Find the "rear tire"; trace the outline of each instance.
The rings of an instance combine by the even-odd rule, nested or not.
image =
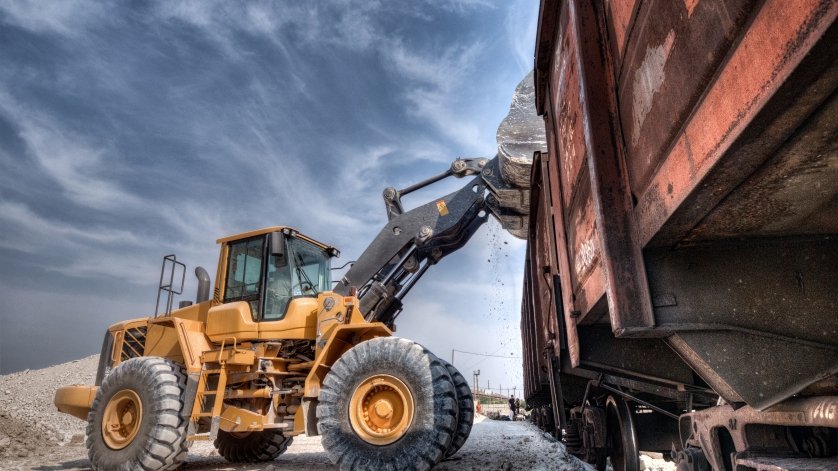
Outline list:
[[[458,406],[457,429],[451,444],[445,454],[446,459],[456,454],[465,443],[471,431],[474,419],[474,403],[470,388],[466,380],[462,375],[455,367],[444,360],[439,360],[444,364],[450,375],[456,389]]]
[[[137,471],[154,471],[174,469],[180,465],[185,457],[185,441],[189,415],[181,416],[187,377],[181,364],[167,359],[156,357],[138,357],[122,362],[104,379],[91,406],[88,418],[86,446],[93,470],[109,471],[115,469]]]
[[[252,432],[238,436],[235,434],[219,430],[217,438],[213,443],[220,455],[228,461],[236,463],[251,463],[271,461],[287,450],[293,440],[293,437],[285,437],[281,432],[273,430],[258,432]]]
[[[338,359],[325,379],[319,394],[319,404],[317,408],[318,430],[322,436],[322,442],[333,464],[339,464],[341,471],[372,470],[406,471],[427,471],[440,462],[451,443],[457,427],[457,397],[454,385],[446,368],[439,359],[419,345],[406,339],[392,338],[377,338],[357,344]],[[392,384],[402,383],[409,392],[409,407],[403,408],[413,413],[403,415],[409,419],[400,429],[385,428],[380,439],[382,444],[375,444],[376,437],[362,430],[356,430],[358,420],[353,415],[353,399],[369,379],[375,377],[393,378]]]

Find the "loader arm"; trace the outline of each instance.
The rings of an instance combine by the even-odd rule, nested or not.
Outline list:
[[[443,258],[464,246],[492,213],[505,229],[515,229],[524,226],[526,208],[515,203],[523,200],[522,191],[509,185],[501,178],[498,157],[491,159],[456,159],[447,171],[399,191],[392,188],[385,189],[383,194],[389,221],[333,290],[338,294],[349,295],[353,287],[358,288],[359,309],[368,322],[376,321],[391,324],[402,309],[402,299],[429,268]],[[405,212],[401,202],[402,196],[450,176],[458,178],[474,177],[461,189]]]

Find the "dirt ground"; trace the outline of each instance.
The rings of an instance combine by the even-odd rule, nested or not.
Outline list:
[[[439,471],[516,470],[544,470],[593,471],[590,467],[566,454],[562,445],[526,422],[498,422],[479,416],[476,421],[472,433],[467,442],[454,459],[442,462],[434,469]],[[24,423],[14,419],[0,418],[0,426],[4,431],[14,431],[27,437],[14,447],[27,451],[23,455],[0,458],[0,470],[89,470],[90,466],[85,448],[79,437],[66,443],[58,443],[47,440],[32,440],[34,434],[26,433]],[[193,445],[183,470],[265,470],[272,466],[274,471],[297,470],[330,471],[339,469],[330,463],[318,437],[296,437],[288,451],[273,462],[254,465],[234,465],[219,457],[210,443],[200,442]]]
[[[26,371],[0,377],[0,470],[35,470],[46,471],[91,469],[84,443],[84,421],[58,412],[52,402],[55,388],[72,384],[93,384],[98,357],[91,357],[35,371]],[[436,471],[519,470],[548,470],[593,471],[593,468],[567,454],[563,445],[527,422],[494,421],[478,415],[468,441],[454,457],[437,465]],[[320,437],[295,437],[288,451],[272,462],[255,465],[236,465],[227,462],[216,453],[211,443],[198,441],[192,447],[183,470],[251,470],[282,471],[289,470],[331,471],[339,469],[331,464],[321,444]],[[640,468],[650,471],[672,471],[674,466],[659,459],[644,457]]]

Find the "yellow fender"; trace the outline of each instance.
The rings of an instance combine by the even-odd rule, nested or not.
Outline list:
[[[182,363],[190,374],[200,373],[203,366],[201,355],[206,351],[214,349],[206,335],[204,322],[173,317],[160,317],[148,320],[148,326],[144,356],[156,356],[170,359]]]
[[[382,322],[341,325],[335,327],[326,343],[319,353],[306,380],[306,397],[314,398],[318,396],[322,383],[334,363],[347,351],[354,346],[364,341],[380,337],[388,337],[393,334]]]
[[[307,436],[318,436],[316,412],[317,398],[323,382],[331,367],[341,356],[354,346],[362,342],[379,337],[389,337],[393,332],[382,323],[375,322],[373,323],[359,323],[343,325],[338,325],[326,332],[328,339],[323,347],[319,351],[306,381],[305,388],[306,393],[302,402],[302,406],[295,415],[295,429],[299,430],[303,428]]]

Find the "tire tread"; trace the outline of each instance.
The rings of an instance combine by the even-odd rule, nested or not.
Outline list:
[[[171,420],[156,420],[147,437],[138,437],[134,440],[146,438],[147,442],[135,455],[120,463],[119,468],[134,471],[166,471],[178,467],[186,457],[188,445],[186,438],[186,430],[188,423],[188,415],[180,414],[184,404],[184,394],[187,378],[183,365],[168,359],[157,357],[136,357],[121,363],[104,379],[91,406],[86,429],[86,444],[93,471],[104,470],[112,467],[103,463],[113,451],[101,441],[101,432],[96,433],[102,422],[97,423],[97,416],[104,408],[107,399],[120,390],[130,387],[135,390],[142,389],[151,389],[150,398],[153,404],[144,406],[156,411],[157,418],[162,419],[171,416],[176,418],[173,426]]]
[[[442,460],[453,439],[457,422],[457,398],[455,386],[445,365],[429,351],[417,344],[405,339],[388,337],[369,340],[355,346],[336,361],[322,385],[317,408],[318,430],[323,436],[323,444],[333,464],[338,465],[342,471],[360,471],[370,469],[389,469],[395,471],[427,471]],[[412,390],[417,412],[421,407],[427,415],[423,418],[434,421],[432,430],[408,431],[410,441],[400,440],[391,445],[373,448],[363,442],[351,431],[348,416],[339,414],[353,393],[355,386],[366,374],[377,369],[396,368],[426,379],[418,390]]]

